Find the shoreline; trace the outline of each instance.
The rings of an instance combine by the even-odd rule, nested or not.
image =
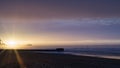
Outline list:
[[[41,51],[43,52],[39,51],[35,51],[34,53],[42,53],[55,54],[63,54],[64,55],[65,54],[78,56],[82,56],[95,57],[101,58],[112,59],[116,59],[120,60],[120,56],[112,55],[99,54],[89,54],[85,53],[87,54],[83,53],[85,54],[81,53],[69,52],[51,52]]]
[[[11,51],[7,51],[1,54],[0,57],[0,68],[20,68],[20,66],[17,60],[17,59],[18,58],[22,60],[20,61],[22,61],[24,66],[27,68],[120,68],[120,60],[115,59],[111,59],[101,58],[95,57],[81,56],[66,54],[58,54],[42,53],[36,53],[28,51],[17,51],[19,56],[17,57],[16,59],[16,55],[13,50]]]

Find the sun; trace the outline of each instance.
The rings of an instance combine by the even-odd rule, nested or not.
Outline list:
[[[17,41],[13,40],[9,40],[11,41],[7,41],[7,43],[6,43],[8,48],[17,48]]]

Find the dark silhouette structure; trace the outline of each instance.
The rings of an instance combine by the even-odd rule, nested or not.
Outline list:
[[[56,51],[61,52],[65,51],[64,50],[64,48],[56,48]]]

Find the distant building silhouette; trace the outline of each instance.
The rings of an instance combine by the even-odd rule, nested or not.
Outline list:
[[[61,52],[64,51],[64,48],[56,48],[56,52],[57,51]]]

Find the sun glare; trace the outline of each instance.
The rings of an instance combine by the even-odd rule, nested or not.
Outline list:
[[[16,48],[17,46],[17,41],[11,40],[12,41],[7,41],[7,44],[8,48]]]

